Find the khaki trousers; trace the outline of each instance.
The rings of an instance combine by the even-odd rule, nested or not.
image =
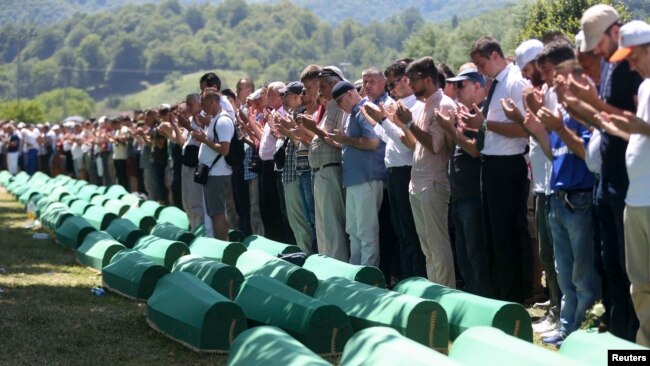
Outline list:
[[[636,343],[646,347],[650,347],[650,207],[636,207],[626,206],[624,213],[624,220],[625,242],[626,265],[628,276],[631,283],[631,295],[636,314],[639,320],[639,328],[636,339]]]
[[[314,192],[316,229],[316,233],[319,253],[326,255],[345,262],[349,262],[349,250],[345,230],[345,213],[344,190],[342,184],[342,167],[338,166],[332,166],[323,168],[313,174],[314,187]]]

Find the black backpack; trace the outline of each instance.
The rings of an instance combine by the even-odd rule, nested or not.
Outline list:
[[[228,114],[224,112],[223,115],[229,118],[233,124],[234,132],[230,142],[229,152],[227,156],[225,156],[225,161],[232,167],[239,167],[243,166],[243,162],[245,157],[244,144],[243,140],[238,138],[238,128],[232,119]],[[218,140],[218,136],[216,132],[216,122],[214,128],[214,133]]]

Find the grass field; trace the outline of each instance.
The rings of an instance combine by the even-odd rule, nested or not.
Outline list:
[[[31,237],[36,232],[23,226],[28,222],[22,205],[0,187],[0,365],[80,364],[85,365],[109,364],[116,365],[128,364],[149,365],[226,365],[227,355],[199,355],[153,331],[146,323],[146,304],[132,301],[109,293],[102,297],[96,297],[89,292],[92,287],[101,285],[101,275],[76,263],[74,253],[67,248],[56,244],[50,239],[38,240]],[[542,314],[542,310],[530,309],[531,315],[538,316]],[[534,343],[541,344],[537,336]]]
[[[199,91],[199,79],[206,71],[200,71],[193,73],[182,75],[172,83],[168,81],[148,86],[146,89],[136,93],[120,96],[122,104],[115,108],[110,107],[108,98],[97,102],[95,110],[97,116],[115,114],[123,111],[127,111],[138,108],[141,109],[156,107],[162,103],[174,103],[183,99],[188,93],[195,93]],[[224,70],[209,70],[216,72],[222,80],[222,88],[230,88],[234,90],[237,81],[245,76],[244,72],[240,71]]]

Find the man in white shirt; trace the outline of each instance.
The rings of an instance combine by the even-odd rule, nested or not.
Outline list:
[[[481,174],[481,189],[484,216],[485,238],[491,254],[491,277],[495,297],[502,300],[520,302],[524,302],[523,266],[531,266],[533,263],[522,263],[522,250],[529,245],[530,238],[527,227],[528,169],[524,155],[528,141],[527,135],[521,126],[511,121],[505,115],[499,99],[513,99],[520,110],[524,110],[523,89],[530,84],[523,77],[519,69],[505,59],[499,43],[491,37],[481,37],[475,44],[470,55],[479,72],[485,76],[493,79],[482,111],[475,109],[474,114],[464,113],[464,122],[470,126],[479,129],[476,139],[476,147],[482,157]]]
[[[225,214],[225,205],[226,191],[232,170],[224,158],[229,154],[230,145],[234,132],[234,124],[232,120],[220,107],[221,94],[215,89],[207,88],[201,94],[201,105],[210,121],[208,125],[202,130],[191,132],[192,137],[201,144],[199,151],[199,163],[207,166],[209,170],[207,183],[203,187],[206,213],[211,219],[215,239],[226,240],[228,235],[228,224]]]
[[[187,134],[183,148],[183,156],[182,177],[181,181],[182,187],[182,193],[183,207],[189,218],[191,227],[194,228],[203,223],[204,213],[204,207],[202,195],[202,187],[193,181],[193,174],[198,164],[198,157],[200,145],[192,136],[190,132],[199,130],[201,128],[197,123],[194,116],[199,114],[201,110],[201,100],[199,94],[190,94],[186,96],[186,108],[183,114],[179,114],[179,124],[187,130]]]

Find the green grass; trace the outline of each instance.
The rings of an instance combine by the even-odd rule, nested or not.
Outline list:
[[[132,301],[109,293],[103,297],[95,297],[89,292],[92,287],[101,285],[101,275],[77,264],[73,252],[48,240],[32,240],[33,231],[22,226],[26,223],[26,216],[20,204],[0,187],[0,266],[4,271],[0,270],[0,309],[0,365],[80,364],[85,365],[110,364],[157,365],[168,364],[181,365],[226,364],[227,356],[197,354],[172,341],[151,329],[146,322],[146,304]]]
[[[110,107],[109,97],[96,103],[95,110],[97,116],[115,114],[123,111],[127,111],[138,108],[141,109],[156,107],[162,103],[167,103],[171,104],[183,100],[187,94],[199,92],[199,79],[206,71],[199,71],[193,73],[182,75],[172,83],[168,81],[148,86],[145,90],[132,94],[119,96],[122,102],[118,107]],[[209,70],[216,72],[222,80],[222,88],[230,88],[234,90],[237,81],[241,78],[246,77],[244,71],[220,70]]]

